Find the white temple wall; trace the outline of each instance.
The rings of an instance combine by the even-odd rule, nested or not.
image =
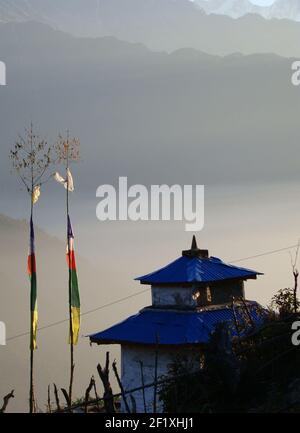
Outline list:
[[[121,365],[122,383],[125,390],[130,390],[142,386],[141,371],[140,361],[143,365],[144,385],[153,384],[155,375],[155,346],[122,345],[121,350]],[[196,368],[200,366],[197,362],[200,358],[199,353],[199,349],[191,349],[183,348],[181,349],[177,346],[173,348],[160,346],[158,352],[158,367],[157,371],[158,379],[167,374],[168,370],[168,365],[173,361],[175,353],[181,353],[188,354],[188,359],[192,361]],[[146,408],[148,413],[153,413],[154,395],[154,388],[150,387],[145,389]],[[144,413],[144,403],[142,390],[132,393],[135,400],[137,413]],[[163,405],[159,400],[159,396],[157,396],[157,412],[163,412]],[[127,402],[132,411],[132,402],[129,394],[127,394]],[[121,402],[121,412],[127,412],[123,401]]]

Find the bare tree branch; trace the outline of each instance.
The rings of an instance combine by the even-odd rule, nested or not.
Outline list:
[[[127,401],[123,385],[122,384],[122,383],[117,370],[116,361],[114,360],[113,364],[112,362],[112,367],[114,372],[119,386],[121,391],[123,400],[126,408],[127,413],[131,413],[130,408]]]
[[[10,399],[14,398],[14,390],[13,390],[3,398],[3,405],[1,409],[0,408],[0,413],[4,413],[5,412]]]
[[[59,411],[61,410],[60,403],[58,395],[58,392],[56,384],[52,384],[54,385],[54,393],[56,402],[57,410]]]

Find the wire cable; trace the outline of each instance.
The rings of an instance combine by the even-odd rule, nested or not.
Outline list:
[[[84,311],[86,312],[81,313],[81,317],[85,316],[100,310],[117,304],[145,293],[149,291],[150,287],[144,290],[137,293],[133,294],[127,296],[100,306],[90,310]],[[246,257],[229,261],[231,263],[236,263],[265,256],[289,250],[293,248],[298,248],[300,244],[297,244],[265,252],[251,256]],[[38,331],[40,331],[65,323],[69,321],[69,319],[63,319],[38,328]],[[6,341],[10,341],[26,336],[30,335],[30,332],[24,332],[7,338]]]
[[[290,246],[266,252],[251,256],[239,259],[229,261],[231,262],[229,263],[237,263],[239,262],[257,258],[285,251],[289,250],[293,248],[298,248],[299,245],[297,244]]]
[[[111,302],[100,306],[90,310],[88,310],[80,314],[81,317],[87,315],[105,308],[119,303],[148,292],[150,289],[148,288],[142,291],[125,297]],[[68,319],[63,319],[59,321],[53,322],[47,325],[38,328],[38,332],[61,324],[65,323],[69,321],[69,317]],[[30,334],[30,332],[24,332],[7,338],[6,341],[12,341],[12,340],[26,336]]]

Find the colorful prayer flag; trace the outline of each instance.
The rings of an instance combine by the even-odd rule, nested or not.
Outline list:
[[[80,298],[79,291],[77,274],[75,257],[74,248],[74,237],[71,224],[70,218],[68,215],[68,226],[67,231],[68,235],[67,256],[67,261],[69,269],[69,289],[70,297],[71,319],[71,325],[70,333],[69,342],[76,345],[78,341],[79,332],[80,328]]]
[[[68,167],[67,172],[67,177],[66,179],[63,177],[57,172],[54,174],[54,178],[57,182],[62,184],[63,186],[64,184],[65,189],[67,189],[71,192],[75,191],[74,190],[74,185],[73,178],[71,172]]]
[[[34,230],[32,216],[30,222],[30,241],[29,245],[28,266],[28,273],[30,280],[31,288],[30,299],[31,321],[31,329],[30,348],[33,350],[37,348],[37,325],[38,321],[37,300],[37,289],[36,266],[35,252],[34,237]]]
[[[41,193],[40,192],[40,185],[38,185],[34,187],[32,194],[32,203],[35,204],[36,204],[39,198]]]

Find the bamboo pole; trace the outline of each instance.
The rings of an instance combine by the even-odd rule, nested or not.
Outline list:
[[[74,344],[73,337],[72,314],[72,309],[71,305],[72,293],[72,285],[70,263],[71,259],[70,246],[70,240],[68,231],[69,211],[69,178],[68,174],[69,166],[69,132],[67,133],[66,152],[66,178],[67,182],[66,195],[66,200],[67,234],[68,255],[69,275],[68,289],[69,291],[69,321],[70,343],[70,372],[69,393],[69,397],[70,405],[72,405],[72,397],[74,374],[74,367],[75,369],[74,360]]]
[[[34,319],[32,310],[31,299],[32,293],[30,293],[30,384],[29,407],[29,412],[34,414],[35,410],[34,383],[34,350],[33,337],[34,339],[33,320]],[[34,181],[33,160],[33,156],[31,156],[31,181],[30,202],[30,224],[33,223],[33,201]],[[31,123],[30,136],[30,145],[31,155],[33,151],[33,126]],[[34,259],[31,251],[30,250],[31,257],[30,255],[31,265],[31,272],[33,272],[34,266]],[[32,240],[30,238],[30,247]],[[30,283],[32,286],[32,281]],[[30,229],[31,232],[31,226]]]

